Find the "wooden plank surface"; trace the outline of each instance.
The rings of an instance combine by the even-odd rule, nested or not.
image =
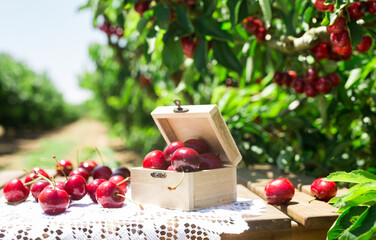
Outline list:
[[[320,228],[330,227],[340,214],[334,213],[337,209],[326,203],[321,201],[314,201],[310,203],[308,201],[313,198],[309,195],[302,192],[296,191],[293,199],[288,204],[279,206],[274,206],[286,214],[298,223],[306,227],[311,228]],[[256,171],[250,171],[249,169],[241,168],[238,171],[238,181],[245,186],[262,198],[265,199],[264,192],[264,188],[267,182],[272,180],[265,175]]]
[[[243,219],[247,222],[250,228],[250,231],[269,231],[276,230],[287,229],[291,228],[291,219],[286,215],[272,206],[267,204],[265,211],[262,215],[255,216],[249,215],[243,215]],[[260,197],[250,191],[244,185],[237,184],[238,197],[249,199],[260,199]]]

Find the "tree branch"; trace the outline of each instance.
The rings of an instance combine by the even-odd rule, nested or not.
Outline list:
[[[274,39],[266,40],[266,45],[275,50],[288,54],[294,54],[305,51],[310,49],[319,43],[324,39],[330,38],[325,26],[321,26],[316,28],[313,28],[304,33],[301,37],[297,38],[291,36],[287,36],[283,35],[278,39]]]

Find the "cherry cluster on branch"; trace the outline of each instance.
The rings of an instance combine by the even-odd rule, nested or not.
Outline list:
[[[337,87],[340,84],[341,80],[340,76],[336,73],[333,73],[326,76],[319,76],[317,69],[308,69],[304,76],[302,75],[297,75],[295,71],[284,72],[276,71],[273,77],[273,81],[280,87],[284,86],[288,88],[292,87],[297,94],[305,93],[306,97],[314,97],[321,93],[323,94],[327,94],[331,92],[333,87]]]

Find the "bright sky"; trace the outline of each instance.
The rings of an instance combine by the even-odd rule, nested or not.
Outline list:
[[[90,60],[88,54],[88,46],[93,42],[106,43],[106,38],[104,34],[98,30],[94,29],[92,25],[92,12],[88,10],[78,11],[78,8],[86,2],[85,0],[15,0],[0,0],[0,52],[10,54],[18,61],[26,63],[30,68],[39,73],[45,72],[49,75],[57,89],[62,92],[66,101],[75,104],[80,103],[90,97],[90,92],[79,88],[78,79],[78,75],[86,70],[93,69],[94,65]]]

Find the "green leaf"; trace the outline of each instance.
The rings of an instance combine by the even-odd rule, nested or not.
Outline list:
[[[339,199],[335,202],[334,207],[340,207],[339,212],[346,210],[346,203],[348,205],[347,206],[351,206],[351,201],[352,203],[355,199],[360,198],[364,195],[367,194],[375,189],[376,185],[376,181],[373,182],[359,183],[348,190],[346,193],[339,197]]]
[[[158,3],[154,8],[154,16],[155,16],[159,26],[163,29],[165,29],[168,25],[170,18],[170,9],[167,4],[162,3]]]
[[[350,208],[348,209],[339,216],[328,232],[327,237],[327,239],[331,240],[334,239],[339,239],[339,238],[344,231],[354,224],[353,220],[355,216],[356,217],[359,216],[368,209],[364,206],[358,206],[356,207]]]
[[[141,18],[137,24],[137,30],[141,33],[144,29],[149,21],[150,16],[149,16],[146,14],[144,14]]]
[[[259,0],[259,2],[261,9],[263,13],[265,24],[268,29],[271,25],[272,17],[272,13],[270,4],[269,0]]]
[[[321,23],[321,25],[325,26],[332,25],[337,18],[338,17],[338,13],[337,12],[333,12],[333,13],[329,11],[326,11],[325,14],[325,16]]]
[[[197,46],[194,53],[194,62],[195,66],[198,71],[203,72],[207,67],[207,63],[208,61],[207,56],[208,48],[208,44],[205,38],[200,38]]]
[[[215,10],[217,5],[218,0],[203,0],[203,15],[207,16],[211,16]]]
[[[358,169],[360,170],[355,170],[349,173],[341,171],[335,172],[330,174],[326,179],[330,181],[342,182],[357,183],[364,183],[376,181],[376,175],[373,174],[369,172],[362,170]]]
[[[186,33],[175,20],[173,23],[169,25],[169,27],[167,31],[163,36],[163,42],[165,42],[165,43],[172,40],[176,37],[180,38],[182,36],[186,34]]]
[[[169,68],[171,72],[173,72],[177,71],[182,63],[183,63],[184,59],[182,47],[180,41],[170,41],[166,43],[165,44],[162,53],[162,60],[163,64]]]
[[[233,29],[235,26],[238,22],[238,18],[239,8],[242,2],[243,1],[234,0],[231,0],[227,1],[227,7],[229,8],[230,14],[230,19],[232,26]]]
[[[175,4],[177,17],[177,21],[184,30],[185,32],[189,33],[193,33],[194,31],[194,27],[190,19],[188,11],[187,6],[183,4]]]
[[[348,89],[355,83],[360,79],[362,73],[362,69],[360,68],[354,68],[356,69],[352,69],[350,72],[348,80],[346,81],[345,88]]]
[[[215,59],[222,65],[226,67],[239,73],[241,73],[243,69],[243,67],[239,61],[236,56],[226,42],[214,40],[213,38],[212,42],[212,46]]]
[[[205,35],[210,36],[219,40],[230,41],[232,41],[232,35],[222,29],[221,24],[214,19],[210,17],[199,17],[196,22],[195,26],[197,30],[201,35]]]
[[[376,202],[376,191],[369,191],[371,192],[367,192],[362,195],[356,197],[350,200],[347,200],[342,203],[341,204],[339,211],[340,212],[341,212],[348,208],[360,205],[374,205]]]
[[[349,29],[350,34],[351,42],[352,47],[355,48],[361,41],[363,35],[362,31],[362,27],[354,21],[350,21],[347,25]]]
[[[373,239],[376,237],[376,205],[375,205],[365,210],[357,220],[352,226],[345,230],[341,236],[341,238],[346,239],[366,240]]]

